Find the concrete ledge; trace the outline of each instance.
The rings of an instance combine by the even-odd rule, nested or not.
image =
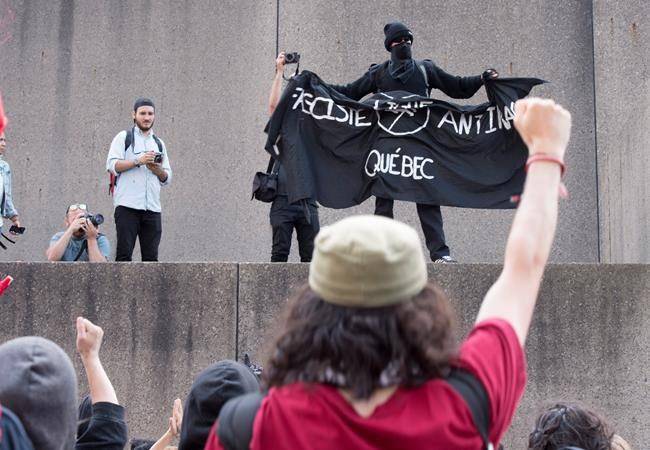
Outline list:
[[[62,345],[81,369],[75,351],[73,319],[81,313],[98,322],[107,332],[101,357],[123,403],[127,406],[131,436],[157,437],[166,430],[165,422],[174,397],[185,397],[196,373],[213,361],[250,352],[255,361],[264,363],[275,332],[282,325],[281,312],[290,294],[307,279],[307,264],[192,263],[182,264],[121,263],[91,264],[0,263],[0,274],[9,273],[17,280],[0,300],[0,342],[17,336],[35,334],[47,337]],[[612,265],[564,264],[548,266],[527,348],[529,378],[527,390],[505,443],[507,448],[523,448],[533,420],[542,405],[560,399],[581,401],[604,413],[637,449],[650,439],[647,406],[650,331],[650,265]],[[470,329],[484,294],[500,273],[500,265],[481,264],[431,265],[429,275],[444,288],[457,311],[460,337]]]

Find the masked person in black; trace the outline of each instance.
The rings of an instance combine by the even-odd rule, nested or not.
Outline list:
[[[385,49],[391,53],[391,58],[383,63],[372,66],[361,78],[347,85],[332,85],[331,87],[350,98],[358,100],[371,93],[395,91],[406,91],[417,95],[429,97],[431,89],[438,89],[453,98],[471,98],[487,80],[498,77],[498,73],[493,69],[488,69],[478,76],[460,77],[449,74],[438,67],[430,60],[413,60],[411,52],[413,34],[406,25],[399,22],[394,22],[384,25]],[[426,242],[432,261],[441,263],[454,262],[450,255],[449,247],[445,243],[442,217],[439,205],[417,204],[417,210]],[[393,218],[393,200],[377,197],[374,214]]]

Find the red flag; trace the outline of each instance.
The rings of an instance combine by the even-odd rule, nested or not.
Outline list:
[[[1,135],[4,131],[5,126],[7,122],[7,119],[4,113],[4,109],[1,94],[0,96],[0,133]]]
[[[0,297],[9,286],[13,281],[13,279],[11,276],[7,276],[1,281],[0,282]]]

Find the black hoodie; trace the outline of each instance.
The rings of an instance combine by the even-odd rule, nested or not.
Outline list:
[[[234,361],[226,360],[211,365],[198,375],[193,384],[185,403],[183,418],[180,437],[179,450],[203,450],[211,428],[216,420],[223,405],[230,399],[246,393],[260,390],[258,379],[245,365]]]
[[[22,424],[17,416],[7,408],[0,406],[0,450],[35,450]]]
[[[66,353],[52,341],[39,337],[22,337],[0,344],[0,403],[13,411],[20,420],[36,450],[69,450],[74,448],[77,417],[76,405],[77,393],[77,384],[76,373],[70,360]]]
[[[98,402],[93,404],[89,395],[86,395],[83,399],[79,406],[79,420],[77,428],[77,439],[75,447],[76,450],[92,449],[115,450],[120,450],[124,448],[128,440],[128,436],[127,426],[125,420],[125,409],[120,405],[108,402]]]

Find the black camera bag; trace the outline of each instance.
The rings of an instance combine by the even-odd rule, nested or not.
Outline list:
[[[252,195],[251,200],[254,198],[265,203],[270,203],[277,197],[279,163],[271,156],[266,172],[257,172],[253,179]]]

